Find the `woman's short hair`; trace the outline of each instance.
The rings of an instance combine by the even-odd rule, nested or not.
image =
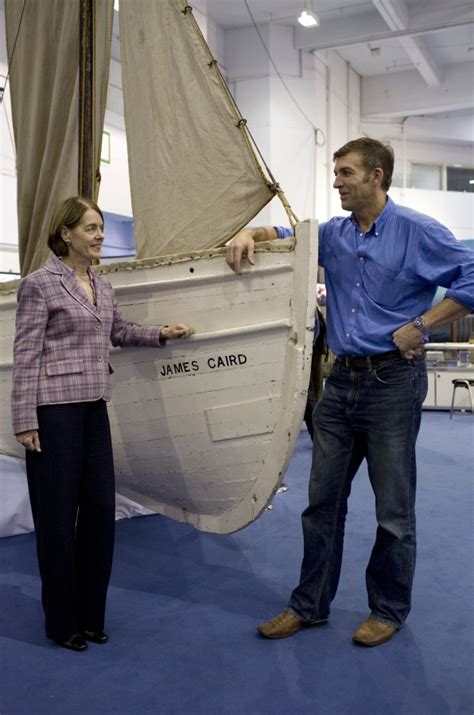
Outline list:
[[[391,145],[386,145],[379,141],[368,137],[360,137],[345,144],[333,154],[333,161],[355,151],[361,155],[364,168],[366,172],[370,172],[377,168],[383,169],[383,179],[381,188],[388,192],[391,184],[394,166],[394,153]]]
[[[50,225],[47,243],[51,251],[58,257],[64,257],[68,255],[69,249],[61,234],[63,227],[71,229],[75,227],[81,220],[87,210],[92,209],[96,211],[104,222],[103,213],[96,203],[89,199],[79,196],[75,197],[70,197],[62,201],[57,208]]]

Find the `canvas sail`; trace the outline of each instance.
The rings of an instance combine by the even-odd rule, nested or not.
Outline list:
[[[199,250],[220,245],[248,223],[274,195],[251,151],[245,126],[230,97],[186,0],[120,0],[120,35],[124,100],[137,256],[143,258]]]
[[[7,45],[10,68],[10,85],[13,122],[17,157],[17,196],[19,231],[19,249],[21,272],[25,275],[40,267],[50,255],[46,242],[48,228],[53,212],[62,199],[78,193],[79,99],[79,0],[45,0],[24,3],[17,0],[5,0]],[[113,0],[100,0],[95,7],[95,64],[96,76],[93,159],[98,169],[107,88],[113,13]]]

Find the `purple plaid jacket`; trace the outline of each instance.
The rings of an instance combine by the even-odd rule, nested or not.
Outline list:
[[[54,256],[40,269],[30,274],[21,281],[19,290],[14,351],[12,402],[12,419],[14,435],[26,430],[38,428],[36,407],[40,405],[92,401],[102,399],[109,400],[111,395],[109,356],[110,341],[114,346],[165,346],[165,341],[160,339],[161,326],[144,326],[125,321],[118,309],[112,286],[107,281],[91,272],[96,298],[96,306],[91,304],[77,281],[73,271]]]

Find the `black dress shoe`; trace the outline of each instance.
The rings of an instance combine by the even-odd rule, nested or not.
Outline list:
[[[91,631],[85,630],[83,633],[83,638],[88,641],[100,644],[105,644],[109,638],[107,634],[103,631]]]
[[[56,643],[64,648],[79,652],[86,650],[88,646],[83,637],[80,633],[74,633],[69,639],[62,641],[56,640]]]

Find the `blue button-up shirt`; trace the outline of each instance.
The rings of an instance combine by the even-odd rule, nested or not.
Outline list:
[[[456,239],[450,231],[435,220],[408,208],[397,205],[389,198],[384,209],[367,233],[362,232],[354,215],[334,218],[319,226],[319,265],[325,268],[327,291],[328,328],[327,335],[329,347],[337,355],[373,355],[396,349],[391,334],[401,326],[423,313],[431,306],[438,285],[448,288],[445,296],[474,310],[474,252]],[[275,227],[280,238],[291,235],[291,229]]]

